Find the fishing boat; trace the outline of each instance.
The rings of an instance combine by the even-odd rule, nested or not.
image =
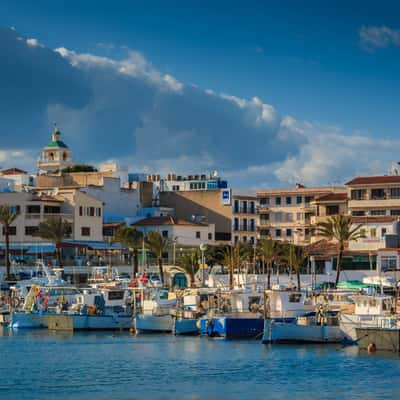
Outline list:
[[[232,290],[219,292],[215,300],[216,308],[210,310],[207,316],[199,319],[200,334],[212,337],[221,337],[229,339],[244,338],[256,338],[260,336],[263,330],[263,320],[262,316],[263,310],[263,293],[259,291],[255,291],[247,289],[236,289]]]
[[[135,328],[137,333],[166,332],[173,332],[174,324],[174,320],[173,311],[176,306],[176,300],[175,296],[170,296],[168,290],[155,288],[149,289],[142,289],[137,293],[140,297],[140,305],[135,312],[136,315],[135,320]]]
[[[344,335],[340,328],[337,312],[328,311],[327,304],[321,304],[317,306],[317,311],[306,315],[297,317],[294,321],[290,322],[277,321],[268,317],[265,321],[264,332],[262,342],[265,343],[337,343],[343,341]]]
[[[398,322],[395,326],[392,320],[393,326],[371,327],[359,327],[355,328],[356,332],[357,342],[358,347],[363,350],[367,350],[371,351],[371,346],[374,351],[387,351],[399,353],[400,351],[400,325]]]
[[[354,307],[354,312],[350,313],[341,313],[340,318],[340,327],[344,334],[346,339],[355,343],[357,342],[358,338],[356,329],[367,328],[388,328],[397,326],[399,319],[399,314],[396,314],[396,301],[394,297],[383,294],[361,294],[353,297],[355,306]]]
[[[216,293],[216,289],[201,288],[199,289],[191,289],[184,291],[181,295],[177,295],[176,309],[174,315],[174,326],[173,333],[176,335],[190,335],[199,334],[199,318],[204,316],[212,303]]]

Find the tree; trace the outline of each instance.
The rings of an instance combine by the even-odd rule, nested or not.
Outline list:
[[[123,245],[127,247],[130,253],[132,252],[133,254],[132,275],[132,279],[134,279],[138,270],[138,264],[139,266],[138,257],[138,252],[139,248],[142,244],[143,238],[143,234],[134,227],[126,226],[120,226],[116,232],[114,241]]]
[[[296,274],[297,280],[297,287],[299,291],[301,288],[301,281],[300,277],[301,271],[305,264],[308,256],[304,250],[304,248],[300,246],[296,246],[291,243],[289,243],[283,247],[283,254],[277,257],[285,260],[288,264],[290,269],[293,268]]]
[[[0,224],[3,225],[4,231],[5,241],[5,245],[6,271],[7,279],[10,279],[10,237],[9,239],[10,233],[10,225],[14,222],[18,215],[10,205],[6,204],[0,206]]]
[[[164,281],[163,270],[163,255],[167,250],[169,246],[168,238],[163,238],[158,232],[154,231],[149,231],[145,238],[145,242],[146,246],[149,250],[156,257],[159,266],[159,270],[161,283],[165,282]]]
[[[71,224],[66,220],[61,217],[57,216],[51,216],[44,221],[40,223],[38,227],[38,231],[36,235],[44,239],[51,241],[55,246],[55,251],[59,266],[62,266],[61,252],[60,245],[63,241],[69,234],[71,230]]]
[[[190,277],[190,286],[193,286],[195,279],[195,275],[196,273],[199,269],[199,256],[196,252],[192,252],[190,253],[186,253],[182,255],[180,262],[181,266]]]
[[[207,246],[207,248],[205,252],[205,256],[206,264],[210,266],[218,265],[222,265],[224,261],[226,251],[228,246],[226,245],[215,245],[213,246]]]
[[[270,238],[261,239],[258,243],[258,247],[257,252],[262,261],[266,265],[267,269],[267,288],[270,289],[271,287],[271,277],[272,265],[274,261],[275,261],[279,254],[279,247],[278,243]]]
[[[224,253],[224,265],[228,265],[229,275],[229,288],[233,290],[233,277],[235,268],[239,269],[242,263],[248,256],[247,248],[243,244],[242,242],[237,242],[237,244],[233,246],[227,246]]]
[[[339,244],[339,249],[336,266],[337,271],[335,284],[338,286],[342,264],[344,249],[347,244],[352,241],[356,241],[361,238],[365,238],[365,234],[362,229],[362,224],[354,226],[351,219],[351,216],[339,214],[328,218],[329,220],[318,223],[317,230],[319,235],[330,240],[335,239]]]

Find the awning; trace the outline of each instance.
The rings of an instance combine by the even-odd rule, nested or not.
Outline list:
[[[29,247],[27,252],[28,254],[45,253],[54,253],[55,249],[55,246],[52,244],[40,245],[42,244],[38,244]]]
[[[63,242],[62,246],[66,245],[69,247],[85,247],[91,250],[122,250],[126,249],[126,247],[119,244],[111,244],[108,242],[102,242],[80,241],[69,241],[67,242]]]

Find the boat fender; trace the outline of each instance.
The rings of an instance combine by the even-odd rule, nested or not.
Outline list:
[[[10,299],[10,306],[15,309],[16,308],[18,307],[20,303],[18,298],[14,297]]]
[[[367,349],[368,353],[375,353],[376,351],[376,347],[375,343],[371,342],[373,343],[369,343]]]

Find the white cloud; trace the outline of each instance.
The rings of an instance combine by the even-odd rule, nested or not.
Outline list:
[[[37,40],[38,39],[32,38],[28,38],[26,41],[27,44],[33,47],[39,47],[43,48],[46,47]]]
[[[362,48],[368,51],[373,51],[377,48],[385,48],[391,46],[400,47],[400,30],[390,28],[386,26],[362,26],[359,30],[359,37]]]

